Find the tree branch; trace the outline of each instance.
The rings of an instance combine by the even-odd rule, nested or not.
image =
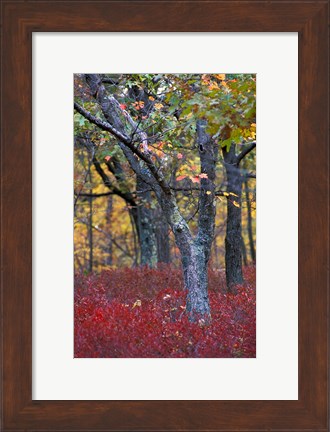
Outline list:
[[[170,194],[170,189],[165,180],[160,174],[148,155],[144,153],[137,148],[126,134],[124,134],[115,128],[109,123],[102,120],[93,115],[88,111],[77,103],[74,101],[74,108],[83,116],[90,122],[96,125],[101,129],[109,132],[119,140],[123,144],[128,148],[144,162],[145,162],[151,173],[160,186],[166,194]]]
[[[256,141],[252,142],[243,147],[243,149],[236,157],[237,164],[239,164],[244,157],[253,150],[256,146]]]
[[[116,195],[116,192],[112,191],[108,191],[110,192],[98,193],[80,193],[79,196],[82,197],[90,197],[95,198],[107,196],[114,195]],[[75,191],[74,194],[77,195],[79,194]]]

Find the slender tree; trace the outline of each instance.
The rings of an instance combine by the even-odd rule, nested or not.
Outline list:
[[[232,143],[228,151],[226,147],[222,148],[227,180],[227,190],[228,194],[227,207],[227,222],[226,227],[225,250],[226,274],[226,278],[228,290],[234,293],[236,292],[236,285],[243,283],[242,260],[242,233],[241,224],[242,214],[241,210],[242,200],[242,183],[245,177],[245,173],[242,174],[240,167],[242,161],[256,146],[255,141],[244,146],[240,153],[236,153],[237,144]]]

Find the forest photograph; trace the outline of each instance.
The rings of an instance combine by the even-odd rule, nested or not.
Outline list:
[[[73,80],[74,92],[74,334],[74,358],[256,358],[256,75],[221,73],[85,74],[76,73]]]

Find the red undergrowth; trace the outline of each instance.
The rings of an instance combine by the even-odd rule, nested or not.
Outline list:
[[[209,270],[209,292],[212,320],[211,324],[206,326],[188,321],[185,311],[185,293],[183,286],[181,271],[170,266],[162,266],[157,269],[122,269],[105,271],[98,275],[75,275],[75,357],[85,358],[102,357],[139,358],[162,357],[206,357],[211,358],[228,357],[255,357],[256,347],[256,324],[255,307],[256,303],[255,282],[255,267],[247,267],[244,271],[245,283],[238,287],[238,295],[232,295],[225,292],[225,281],[223,272]]]

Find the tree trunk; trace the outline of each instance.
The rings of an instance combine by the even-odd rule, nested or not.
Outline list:
[[[109,239],[107,247],[107,252],[106,257],[105,264],[109,266],[112,266],[113,262],[113,248],[112,235],[111,222],[111,218],[113,207],[113,197],[109,195],[108,203],[106,211],[106,217],[107,229],[109,233]]]
[[[153,212],[150,207],[151,201],[151,192],[145,190],[149,188],[138,175],[137,177],[137,192],[141,203],[137,205],[137,226],[139,242],[141,254],[141,265],[146,265],[152,268],[156,266],[158,261],[157,250],[157,243],[155,231]]]
[[[203,252],[202,248],[196,245],[191,245],[190,255],[182,257],[182,263],[184,275],[184,282],[187,293],[187,298],[186,307],[189,318],[192,321],[198,321],[205,324],[209,323],[211,317],[208,293],[208,282],[207,261]]]
[[[91,274],[93,270],[93,204],[93,200],[91,196],[89,199],[89,214],[88,221],[89,219],[88,228],[88,234],[89,254],[89,263],[88,270]],[[92,189],[91,188],[90,193],[92,193]]]
[[[242,250],[242,258],[244,266],[247,266],[247,258],[246,247],[244,241],[243,236],[241,236]]]
[[[251,204],[249,195],[248,182],[246,179],[244,182],[245,189],[245,193],[247,205],[248,226],[248,234],[250,250],[251,258],[253,262],[254,264],[256,260],[256,255],[254,242],[253,235],[252,223]]]
[[[227,219],[225,245],[225,255],[226,277],[227,287],[229,292],[236,293],[235,286],[243,282],[242,263],[242,251],[241,228],[241,199],[242,181],[236,157],[235,150],[236,145],[232,144],[228,153],[225,148],[223,151],[227,180],[227,191],[229,195],[227,199]]]
[[[157,254],[159,263],[170,263],[171,261],[170,249],[169,226],[163,215],[161,214],[160,209],[157,208],[155,218],[156,222],[155,231],[157,242]]]

